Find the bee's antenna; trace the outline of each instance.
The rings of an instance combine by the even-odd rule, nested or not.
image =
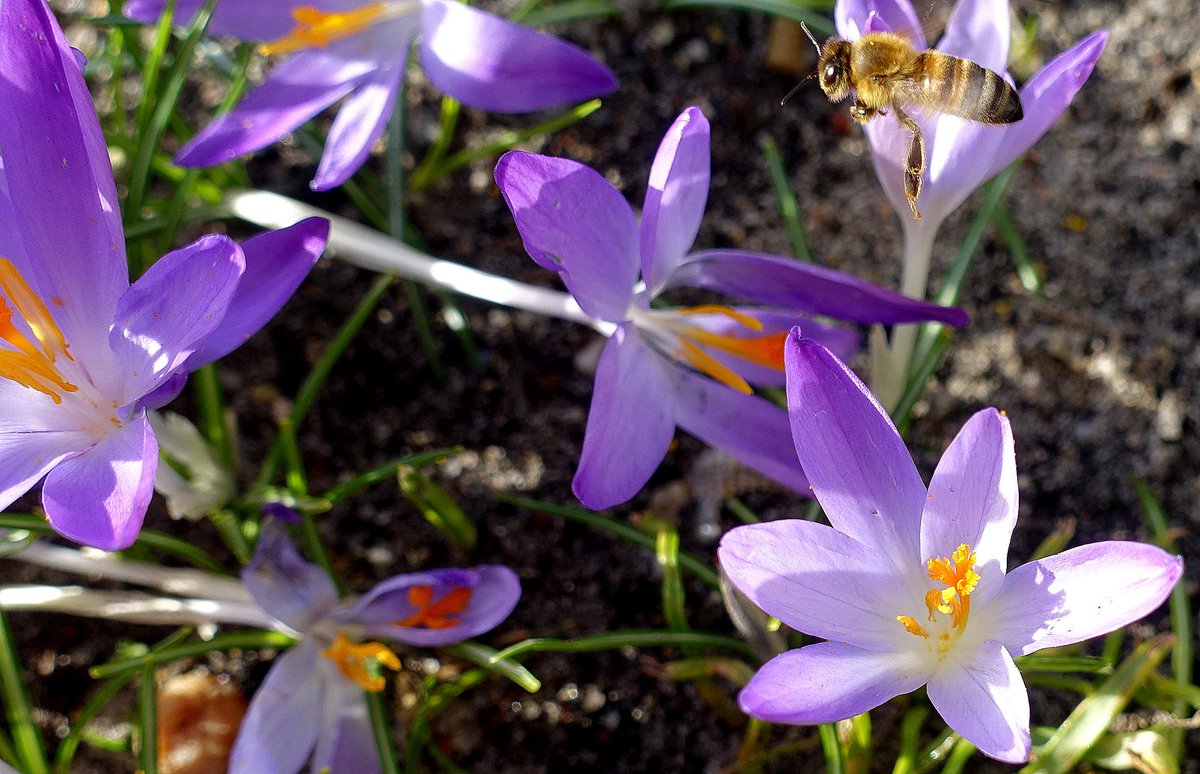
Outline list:
[[[780,107],[784,106],[786,103],[806,82],[814,77],[815,73],[812,73],[797,84],[780,100]]]
[[[822,51],[821,47],[805,23],[801,20],[800,25],[802,29],[817,50],[819,56]]]

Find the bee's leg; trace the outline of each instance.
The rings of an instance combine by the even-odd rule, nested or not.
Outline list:
[[[870,107],[860,99],[857,99],[850,105],[849,110],[851,118],[857,123],[864,124],[876,115],[878,111],[874,108]]]
[[[921,216],[917,206],[917,200],[920,194],[925,168],[925,153],[923,135],[919,126],[912,118],[902,111],[898,105],[893,104],[897,119],[903,128],[912,133],[908,149],[905,170],[905,194],[915,219],[919,220]]]

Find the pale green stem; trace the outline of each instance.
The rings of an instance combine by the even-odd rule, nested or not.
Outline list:
[[[871,340],[871,357],[874,365],[872,373],[872,388],[878,399],[889,411],[894,408],[903,394],[908,378],[911,359],[919,329],[919,325],[899,325],[893,329],[891,345],[887,346],[879,336]],[[904,250],[901,291],[904,295],[922,301],[926,299],[933,247],[939,223],[922,222],[911,224],[905,228]]]

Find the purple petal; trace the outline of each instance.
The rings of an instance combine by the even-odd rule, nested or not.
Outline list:
[[[495,171],[495,179],[511,211],[527,251],[540,266],[560,273],[563,281],[585,312],[597,318],[618,322],[626,320],[639,270],[638,227],[632,211],[625,199],[597,172],[577,162],[518,151],[510,151],[500,158]]]
[[[374,587],[339,618],[348,622],[366,624],[366,637],[394,639],[408,644],[429,647],[453,644],[489,631],[506,619],[515,607],[521,595],[520,581],[513,571],[501,565],[485,565],[469,569],[446,569],[395,576]],[[429,587],[434,605],[456,589],[470,589],[470,596],[465,608],[446,616],[460,623],[444,628],[432,628],[422,625],[398,625],[420,611],[409,598],[410,588]]]
[[[313,190],[323,191],[335,188],[350,178],[366,160],[373,146],[383,133],[390,117],[404,72],[404,59],[388,67],[380,67],[359,85],[354,93],[340,109],[326,140],[325,147],[316,175],[311,185]],[[397,48],[406,48],[409,43],[397,41]]]
[[[1008,763],[1022,763],[1028,760],[1031,747],[1029,727],[1029,703],[1025,685],[1010,654],[996,641],[986,641],[968,662],[957,668],[946,668],[929,680],[927,688],[930,701],[948,725],[987,756]]]
[[[797,455],[831,524],[838,530],[888,556],[906,578],[912,572],[924,574],[919,547],[920,519],[927,493],[908,451],[885,410],[855,375],[822,346],[800,338],[794,331],[785,345],[788,409]]]
[[[897,577],[886,557],[826,525],[795,519],[782,520],[736,527],[723,536],[718,554],[722,568],[736,586],[764,611],[805,634],[876,651],[895,650],[900,625],[894,613],[910,608],[921,592],[911,592],[902,578]]]
[[[307,640],[277,658],[252,700],[231,752],[230,771],[235,774],[297,774],[317,743],[324,696],[320,665],[320,646],[315,640]]]
[[[1134,542],[1108,541],[1081,546],[1019,567],[1007,575],[1001,594],[981,611],[1002,630],[996,635],[1013,654],[1023,655],[1046,648],[1072,644],[1113,631],[1141,618],[1159,608],[1183,573],[1183,560],[1152,545]]]
[[[649,479],[666,454],[675,430],[675,387],[670,367],[642,341],[632,324],[626,323],[618,327],[603,351],[598,365],[580,461],[572,486],[574,493],[587,508],[601,510],[624,502],[633,497]]]
[[[341,53],[343,46],[326,49],[306,49],[293,55],[273,70],[261,84],[247,95],[227,114],[215,120],[180,150],[175,162],[186,167],[204,167],[216,165],[267,146],[294,129],[351,91],[375,69],[376,63],[370,59],[348,58]]]
[[[1008,0],[959,0],[956,4],[946,27],[944,35],[937,45],[937,49],[953,56],[968,59],[1000,75],[1006,73],[1010,40],[1010,9]]]
[[[422,64],[431,82],[444,92],[470,106],[495,112],[522,113],[593,98],[613,91],[617,85],[616,76],[582,49],[557,38],[537,32],[452,0],[422,0],[424,8],[420,49]]]
[[[785,412],[765,399],[752,395],[745,395],[713,380],[680,368],[674,368],[676,383],[676,420],[679,426],[706,443],[756,471],[801,494],[809,495],[808,481],[797,458],[790,436]]]
[[[90,441],[83,433],[62,431],[54,432],[40,429],[35,432],[13,431],[6,428],[0,435],[0,509],[6,508],[32,488],[37,482],[64,459],[79,453],[81,448],[86,448]],[[6,410],[12,410],[15,404],[5,403]]]
[[[924,558],[949,557],[960,544],[967,544],[977,557],[976,571],[981,576],[977,591],[972,597],[976,604],[981,604],[1001,589],[1007,566],[1008,546],[1018,513],[1018,492],[1014,448],[1010,425],[1006,417],[994,409],[986,409],[971,417],[943,455],[932,478],[921,524],[921,553]]]
[[[709,187],[710,169],[710,150],[709,123],[699,108],[689,107],[673,123],[660,145],[651,168],[642,216],[640,248],[643,274],[649,296],[655,296],[675,265],[685,256],[695,240],[704,212]]]
[[[0,255],[11,261],[36,293],[54,310],[55,319],[77,354],[102,349],[117,298],[128,284],[123,235],[112,172],[100,126],[78,63],[49,7],[41,0],[8,0],[0,5],[0,101],[10,119],[0,123]]]
[[[309,769],[314,772],[345,772],[355,774],[377,774],[382,771],[382,764],[370,725],[367,705],[361,689],[355,684],[345,680],[335,679],[326,681],[327,694],[323,700],[323,722]]]
[[[256,0],[249,2],[242,0],[226,0],[217,3],[206,32],[212,35],[230,36],[249,41],[272,41],[288,34],[297,26],[290,12],[298,3],[293,0]],[[165,9],[168,0],[127,0],[121,10],[126,17],[149,24],[157,21]],[[205,0],[176,0],[173,22],[178,26],[186,24],[203,6]],[[338,5],[327,0],[306,0],[303,4],[326,10],[325,6]]]
[[[823,642],[781,654],[762,666],[738,697],[739,706],[749,715],[770,722],[807,725],[833,722],[854,716],[878,706],[892,698],[915,690],[925,682],[926,674],[917,665],[892,653],[867,651],[844,643]]]
[[[944,307],[915,300],[848,274],[823,267],[780,257],[737,250],[710,250],[693,254],[682,261],[666,281],[665,287],[699,287],[742,299],[865,324],[889,324],[936,321],[959,327],[966,325],[970,319],[960,308]]]
[[[868,19],[874,14],[872,31],[890,31],[907,36],[918,50],[927,48],[921,24],[909,0],[838,0],[834,12],[836,28],[841,36],[849,40],[855,40],[866,31]]]
[[[43,488],[42,500],[48,521],[57,532],[77,542],[109,551],[121,550],[131,545],[139,533],[151,498],[158,462],[158,444],[144,412],[79,456],[67,459],[48,472]]]
[[[203,340],[187,361],[187,369],[193,370],[221,358],[238,347],[270,320],[294,293],[324,250],[328,237],[330,222],[323,218],[309,218],[287,228],[264,232],[249,239],[241,246],[245,261],[245,268],[225,315],[216,329]]]
[[[261,533],[251,562],[242,570],[241,577],[255,602],[267,612],[297,631],[303,631],[332,610],[338,601],[337,591],[329,577],[321,568],[302,559],[282,524],[271,518],[263,519]]]
[[[246,265],[241,248],[224,235],[209,235],[186,247],[163,256],[119,298],[110,337],[110,345],[119,363],[121,383],[109,388],[116,394],[124,394],[128,403],[150,392],[184,363],[205,338],[215,329],[225,315]]]

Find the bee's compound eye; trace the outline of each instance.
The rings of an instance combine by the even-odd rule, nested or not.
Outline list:
[[[838,70],[837,66],[833,64],[828,64],[825,69],[824,74],[826,79],[832,80],[837,76]]]

